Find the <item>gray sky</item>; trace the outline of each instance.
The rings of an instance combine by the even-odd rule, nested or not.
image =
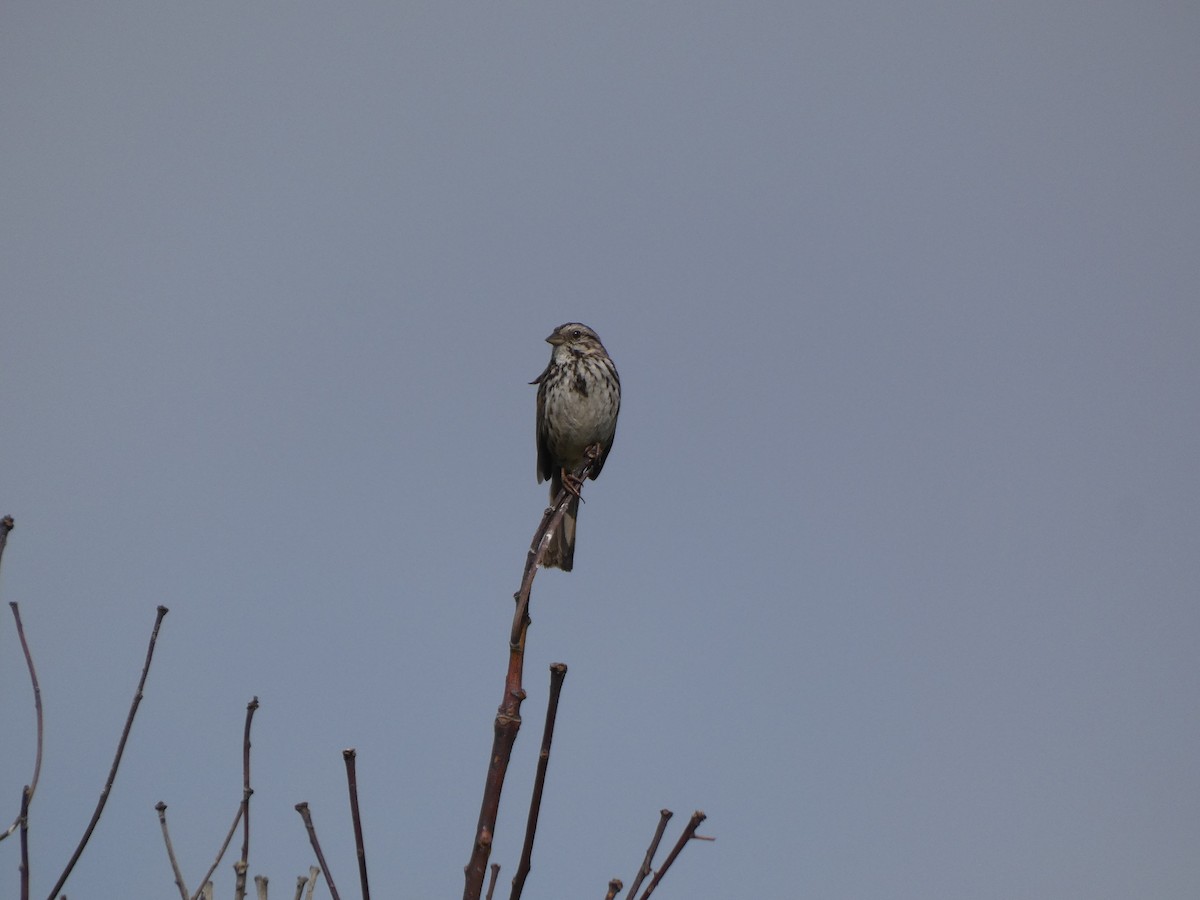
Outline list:
[[[44,893],[81,833],[108,768],[159,602],[171,608],[115,793],[67,892],[73,897],[165,897],[173,888],[153,806],[165,800],[188,879],[205,869],[240,800],[240,736],[246,702],[256,694],[252,864],[282,897],[312,859],[294,803],[309,800],[336,879],[349,891],[355,874],[340,750],[356,746],[372,881],[380,896],[442,897],[460,894],[502,685],[512,596],[546,490],[535,483],[534,388],[554,325],[580,319],[598,330],[621,369],[625,403],[613,453],[581,512],[575,573],[544,573],[534,587],[525,715],[494,848],[506,885],[516,865],[551,661],[569,665],[528,899],[602,896],[609,877],[632,878],[662,809],[707,811],[713,844],[692,844],[656,896],[667,898],[1193,898],[1200,893],[1200,603],[1200,116],[1200,10],[1170,3],[488,4],[9,3],[0,32],[0,512],[14,515],[0,598],[20,602],[43,684],[47,753],[32,820],[34,894]],[[11,619],[0,625],[2,806],[14,808],[32,760],[31,703]],[[16,841],[0,845],[0,890],[17,886]]]

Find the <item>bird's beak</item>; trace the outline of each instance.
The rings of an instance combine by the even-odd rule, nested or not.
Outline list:
[[[565,338],[556,332],[544,339],[549,343],[555,346],[558,346],[565,343]]]

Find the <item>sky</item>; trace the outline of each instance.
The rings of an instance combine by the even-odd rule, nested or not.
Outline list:
[[[1200,8],[1188,3],[378,3],[111,3],[8,3],[0,37],[0,512],[16,518],[0,572],[0,600],[19,603],[46,706],[45,760],[29,823],[33,896],[45,896],[82,833],[109,768],[159,603],[170,608],[107,811],[65,890],[71,898],[165,897],[175,892],[154,806],[162,800],[189,887],[208,866],[241,798],[241,736],[247,702],[260,699],[254,722],[250,867],[285,897],[314,859],[294,804],[307,800],[341,895],[357,895],[342,749],[355,747],[370,880],[377,897],[459,897],[502,694],[513,593],[547,494],[535,479],[534,388],[554,326],[580,320],[599,332],[621,372],[624,407],[603,476],[585,487],[573,573],[543,572],[533,586],[524,713],[492,852],[505,886],[516,869],[552,661],[568,664],[527,899],[602,896],[611,877],[632,881],[663,807],[674,811],[667,847],[695,809],[709,817],[655,894],[661,898],[1193,898],[1200,894],[1200,166]],[[8,608],[0,622],[0,818],[14,817],[34,754],[31,691]],[[19,856],[14,839],[0,844],[0,894],[16,893]],[[217,896],[232,896],[232,854],[217,871]]]

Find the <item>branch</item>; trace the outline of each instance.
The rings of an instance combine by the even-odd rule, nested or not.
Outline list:
[[[623,886],[623,882],[619,878],[614,878],[609,881],[608,890],[605,896],[605,900],[613,900],[617,895]]]
[[[14,617],[17,634],[22,647],[30,676],[34,696],[36,727],[36,750],[33,776],[28,786],[29,799],[31,802],[38,784],[43,755],[43,710],[39,683],[29,647],[24,631],[18,604],[10,601],[10,608]],[[11,516],[0,521],[0,554],[7,537],[7,533],[12,527]],[[24,813],[19,813],[17,817],[6,831],[0,835],[0,841],[10,836],[24,819]]]
[[[647,900],[655,889],[686,844],[694,837],[705,840],[710,839],[695,836],[695,830],[706,817],[702,811],[695,811],[684,831],[645,891],[641,896],[639,900]]]
[[[256,894],[257,900],[268,900],[268,888],[269,880],[267,876],[259,875],[255,875],[254,879],[256,887]]]
[[[660,819],[654,836],[645,855],[642,865],[629,891],[626,895],[626,900],[632,900],[645,877],[652,872],[652,862],[669,820],[673,815],[673,811],[663,808],[660,812]]]
[[[239,805],[233,821],[210,867],[202,878],[200,884],[207,884],[218,866],[226,851],[239,824],[245,818],[248,822],[249,806],[249,799],[253,792],[250,786],[250,736],[252,719],[259,706],[258,699],[256,695],[247,705],[243,741],[243,798]],[[248,849],[249,833],[247,824],[242,851],[242,862],[248,862]],[[198,891],[192,895],[191,900],[199,900],[202,892]]]
[[[6,544],[8,535],[15,526],[13,516],[9,515],[0,519],[0,559],[2,559],[3,554]]]
[[[240,859],[233,863],[233,867],[235,875],[235,900],[244,900],[246,887],[247,864]]]
[[[496,863],[492,863],[490,867],[491,874],[485,900],[493,900],[493,894],[497,882],[500,869],[500,864]]]
[[[528,552],[520,588],[514,596],[516,605],[509,643],[509,661],[502,700],[495,719],[493,742],[472,852],[464,871],[465,875],[464,900],[477,900],[481,895],[493,839],[503,785],[513,746],[521,724],[520,707],[525,695],[522,683],[525,642],[531,620],[528,614],[529,599],[533,581],[554,532],[558,528],[573,494],[564,487],[559,493],[552,506],[546,509],[535,533]],[[598,462],[597,458],[588,458],[576,473],[580,485]]]
[[[168,611],[167,607],[159,605],[140,679],[123,729],[109,774],[90,822],[68,863],[49,894],[51,900],[57,897],[83,851],[100,818],[112,788],[136,712],[141,702],[161,623]]]
[[[221,846],[213,862],[201,880],[201,885],[207,885],[220,862],[230,843],[240,821],[243,810],[240,802],[233,821]],[[203,888],[192,895],[191,900],[200,900]]]
[[[313,849],[317,858],[320,867],[323,872],[332,900],[341,900],[339,896],[319,844],[307,802],[296,803],[295,808],[303,820]]]
[[[307,882],[307,900],[313,900],[315,889],[317,882],[317,876],[321,873],[321,869],[316,866],[310,866]],[[297,900],[299,900],[299,890],[302,885],[298,885]]]
[[[20,894],[21,900],[29,900],[29,875],[28,850],[28,810],[32,792],[28,785],[23,790],[21,807],[19,816],[20,830]]]
[[[158,813],[161,828],[169,861],[173,871],[175,882],[180,891],[181,900],[189,900],[189,895],[173,849],[165,814],[167,807],[165,802],[160,801],[155,807]]]
[[[531,866],[531,857],[538,821],[545,779],[549,761],[558,704],[562,687],[567,671],[567,666],[563,663],[555,663],[550,666],[550,688],[542,743],[530,805],[522,854],[514,877],[510,900],[519,900],[523,891],[523,887]]]
[[[259,699],[255,695],[247,705],[244,727],[243,746],[243,797],[241,807],[241,817],[243,828],[243,841],[241,851],[240,862],[243,866],[242,877],[242,888],[238,896],[239,900],[244,892],[244,882],[245,872],[248,867],[248,858],[250,834],[250,799],[253,793],[250,782],[251,736],[252,719],[259,706]]]
[[[308,866],[308,900],[312,900],[313,894],[317,894],[317,876],[320,875],[320,871],[315,864]],[[300,900],[300,886],[296,886],[296,900]]]
[[[360,878],[362,900],[370,900],[369,888],[362,827],[359,806],[356,775],[356,752],[354,748],[347,748],[343,753],[346,769],[352,820]]]

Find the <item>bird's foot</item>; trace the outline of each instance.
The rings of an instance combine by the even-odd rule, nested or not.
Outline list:
[[[583,482],[581,478],[572,472],[563,469],[561,474],[562,486],[569,492],[582,501],[581,493],[580,493]]]

